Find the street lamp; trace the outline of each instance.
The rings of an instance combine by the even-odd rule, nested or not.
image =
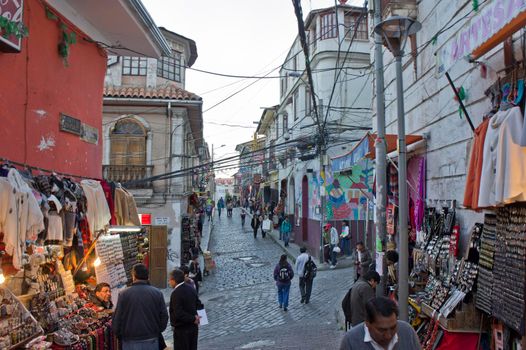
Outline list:
[[[407,171],[405,123],[403,93],[403,83],[402,58],[404,54],[404,50],[408,37],[418,32],[421,28],[421,24],[412,18],[399,16],[392,16],[387,19],[377,24],[374,29],[374,32],[382,36],[384,43],[392,53],[396,61],[397,101],[398,143],[399,162],[398,167],[399,201],[399,224],[400,242],[399,253],[400,257],[399,262],[399,297],[400,319],[404,321],[408,321],[408,280],[409,273],[408,268],[408,209],[407,186]]]

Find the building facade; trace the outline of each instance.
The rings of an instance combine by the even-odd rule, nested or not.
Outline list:
[[[195,192],[206,192],[209,174],[198,166],[205,163],[210,156],[203,138],[202,99],[198,96],[185,90],[185,67],[191,67],[197,57],[196,45],[194,41],[164,28],[159,28],[171,47],[171,53],[160,58],[141,58],[126,56],[113,56],[109,58],[104,91],[103,164],[103,174],[106,179],[128,184],[136,199],[140,214],[151,214],[152,225],[166,225],[168,233],[168,249],[176,262],[180,258],[181,242],[181,219],[188,211],[188,196]],[[164,174],[170,174],[164,178],[148,179]]]
[[[264,109],[257,130],[258,134],[266,135],[265,152],[266,156],[263,191],[265,201],[269,203],[275,202],[294,223],[293,239],[298,243],[308,246],[311,253],[318,254],[320,245],[320,222],[323,218],[338,225],[344,218],[360,223],[359,227],[365,228],[366,211],[362,209],[364,193],[352,189],[353,183],[345,177],[340,178],[330,170],[330,158],[346,153],[371,125],[371,88],[372,74],[369,55],[370,49],[366,9],[347,5],[333,7],[311,11],[305,21],[313,82],[312,88],[308,83],[304,54],[299,37],[295,39],[281,68],[280,103],[276,106]],[[358,177],[366,192],[372,189],[372,177]],[[326,156],[320,157],[320,134],[325,138]],[[328,193],[326,202],[322,208],[321,193]],[[318,110],[314,111],[312,94],[313,90]]]
[[[56,0],[44,2],[35,0],[17,1],[8,0],[0,3],[0,13],[21,28],[18,23],[32,29],[19,39],[14,35],[3,36],[0,40],[0,70],[1,74],[0,111],[0,138],[4,141],[0,151],[0,157],[11,162],[55,172],[100,179],[102,172],[102,107],[103,85],[108,51],[120,52],[120,50],[107,48],[120,46],[155,57],[169,51],[168,44],[140,2],[96,1],[88,8],[77,2]],[[69,44],[67,50],[58,50],[59,45],[64,48],[63,36],[76,38],[75,43]],[[117,20],[110,20],[110,16]]]

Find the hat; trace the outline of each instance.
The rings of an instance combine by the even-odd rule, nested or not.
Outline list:
[[[331,224],[328,223],[324,225],[324,229],[327,230],[331,228],[332,227]]]

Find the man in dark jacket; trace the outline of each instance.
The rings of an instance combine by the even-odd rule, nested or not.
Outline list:
[[[185,278],[184,273],[180,270],[174,270],[171,274],[171,278],[175,281],[176,285],[171,295],[169,308],[171,325],[173,329],[174,341],[174,349],[187,350],[197,350],[198,338],[198,327],[200,318],[197,313],[197,308],[200,303],[195,290],[185,282]]]
[[[380,275],[375,271],[368,271],[365,275],[356,282],[355,283],[352,288],[350,301],[351,305],[351,324],[353,327],[365,320],[366,313],[365,306],[367,302],[375,297],[375,289],[377,285],[380,281]]]
[[[366,274],[370,269],[373,262],[370,252],[368,251],[363,242],[358,242],[356,245],[356,253],[355,257],[356,273],[356,280],[358,280],[361,276]]]
[[[120,293],[113,318],[112,326],[114,333],[121,341],[123,350],[159,350],[159,338],[161,334],[166,328],[168,320],[168,315],[163,295],[157,288],[149,285],[148,280],[148,270],[144,264],[136,264],[132,270],[133,284]]]

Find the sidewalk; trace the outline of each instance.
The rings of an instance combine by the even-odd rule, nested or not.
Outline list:
[[[297,243],[289,242],[289,247],[285,247],[284,241],[279,240],[279,232],[276,228],[267,234],[274,242],[280,246],[282,250],[286,253],[291,261],[295,263],[297,257],[300,253],[300,247]],[[354,258],[351,254],[351,258],[338,257],[336,267],[336,269],[346,268],[350,267],[354,269]],[[318,266],[318,271],[329,270],[329,264],[319,263],[317,258],[315,262],[316,262]]]

